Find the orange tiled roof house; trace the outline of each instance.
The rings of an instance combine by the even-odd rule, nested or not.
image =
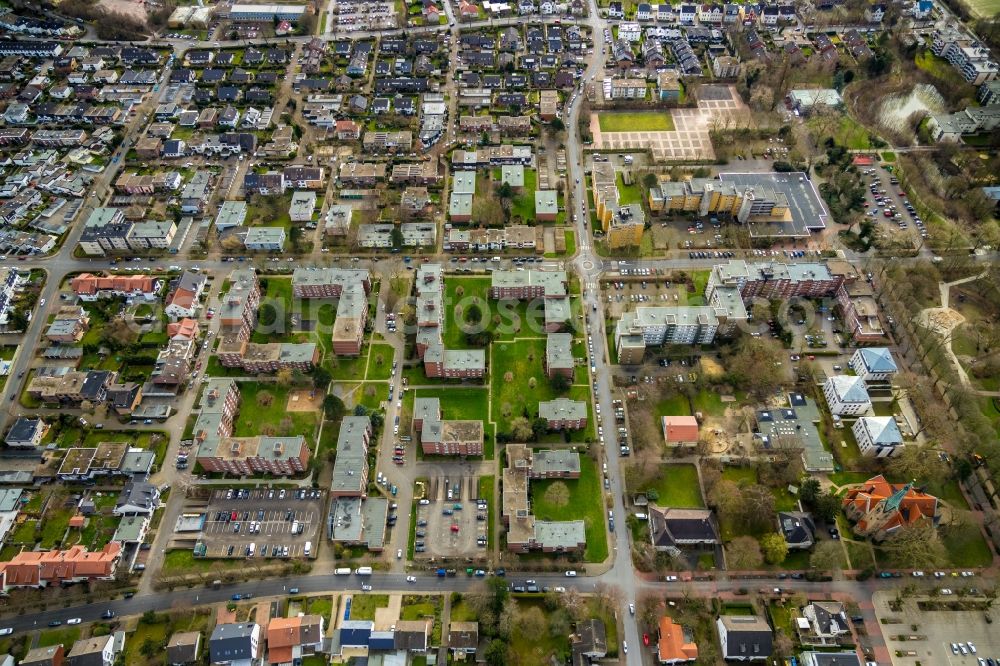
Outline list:
[[[865,482],[858,487],[850,489],[845,496],[842,505],[845,514],[854,524],[853,530],[857,535],[870,538],[875,541],[884,541],[903,529],[916,526],[929,521],[931,525],[936,525],[940,519],[938,499],[914,487],[913,483],[903,484],[891,484],[881,474]]]
[[[89,580],[104,580],[113,579],[120,559],[122,547],[120,543],[110,542],[101,551],[91,552],[81,546],[74,546],[66,550],[56,550],[36,552],[21,552],[6,562],[0,562],[0,587],[4,591],[17,587],[43,587],[57,585],[63,582],[79,582]]]

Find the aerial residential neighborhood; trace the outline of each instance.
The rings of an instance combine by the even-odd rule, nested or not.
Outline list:
[[[773,0],[708,4],[596,0],[325,0],[264,3],[72,1],[0,6],[0,666],[435,664],[539,665],[756,663],[777,666],[998,666],[1000,651],[994,624],[1000,544],[1000,206],[1000,7],[995,0]]]

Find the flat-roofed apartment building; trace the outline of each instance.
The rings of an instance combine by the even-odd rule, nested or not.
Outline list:
[[[561,375],[571,380],[574,378],[575,368],[575,359],[572,354],[573,336],[568,333],[548,333],[546,341],[546,353],[545,364],[547,376],[551,379],[557,375]]]
[[[369,416],[345,416],[338,434],[337,447],[330,490],[330,495],[334,497],[363,497],[367,494],[368,482],[368,447],[372,434],[372,426]]]
[[[586,427],[588,419],[587,404],[583,401],[571,400],[567,398],[558,398],[550,401],[539,402],[538,409],[539,418],[545,419],[549,430],[578,430]]]
[[[571,311],[568,294],[566,271],[549,271],[527,270],[525,271],[494,271],[491,278],[490,298],[502,300],[525,300],[543,298],[544,324],[545,331],[550,333],[558,331],[567,325],[571,317]]]
[[[507,531],[508,550],[519,552],[541,550],[545,552],[564,552],[584,549],[586,544],[585,527],[584,521],[538,521],[530,511],[529,488],[530,478],[578,478],[580,466],[578,453],[569,451],[547,451],[534,453],[523,444],[508,444],[506,448],[507,464],[502,473],[503,488],[502,515]],[[541,456],[536,468],[535,458]]]
[[[479,456],[483,454],[484,430],[482,420],[447,420],[442,418],[440,399],[436,397],[428,398],[415,397],[413,409],[413,430],[419,433],[423,454],[442,455]]]
[[[714,290],[721,286],[737,288],[743,298],[760,297],[770,299],[799,297],[812,298],[835,295],[843,282],[856,280],[858,272],[844,262],[806,262],[794,263],[766,262],[750,262],[735,259],[713,267],[706,285],[706,297],[710,298]]]
[[[622,205],[619,198],[616,170],[611,162],[598,162],[594,161],[591,177],[592,191],[595,204],[595,212],[611,248],[617,248],[640,244],[645,226],[645,214],[641,204],[637,203]]]
[[[252,437],[232,437],[234,419],[238,413],[241,398],[237,382],[230,378],[213,378],[207,384],[203,395],[201,409],[194,426],[194,438],[198,445],[196,460],[208,472],[248,476],[267,473],[278,476],[288,476],[304,472],[308,465],[310,450],[302,434],[289,437],[256,436]]]
[[[315,268],[296,268],[291,279],[293,296],[300,298],[339,298],[332,336],[332,349],[338,355],[359,355],[362,348],[368,313],[368,305],[367,298],[371,288],[370,273],[365,269]]]
[[[444,348],[441,328],[444,324],[444,272],[441,264],[423,264],[418,269],[416,279],[416,289],[417,293],[416,312],[418,330],[416,340],[418,356],[423,360],[425,373],[428,377],[477,378],[485,376],[486,366],[485,350],[449,350]]]

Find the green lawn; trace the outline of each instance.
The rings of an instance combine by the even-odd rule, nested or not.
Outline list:
[[[656,406],[656,412],[657,416],[690,416],[691,412],[690,405],[686,395],[680,393],[669,398],[659,401]]]
[[[846,549],[850,562],[851,568],[858,569],[874,568],[875,562],[871,548],[867,543],[851,541],[844,541],[843,543]]]
[[[368,345],[362,347],[361,353],[358,357],[350,356],[332,356],[330,360],[330,370],[333,379],[339,381],[364,380],[366,373]]]
[[[692,408],[694,412],[700,412],[707,417],[723,418],[727,404],[722,401],[721,397],[718,393],[707,389],[703,389],[693,396],[692,403]]]
[[[866,481],[874,475],[864,472],[835,472],[828,475],[831,482],[839,486],[862,483]]]
[[[395,349],[389,343],[372,343],[370,346],[370,355],[366,379],[370,380],[389,380],[392,375],[392,364],[394,357]]]
[[[623,178],[622,173],[618,172],[616,176],[617,187],[619,195],[619,202],[622,206],[637,203],[641,203],[642,199],[642,189],[639,183],[634,181],[630,184],[625,184]]]
[[[494,342],[491,347],[492,418],[500,432],[508,431],[512,420],[527,413],[530,421],[537,414],[538,403],[559,397],[545,373],[544,364],[546,342],[545,338],[523,338],[513,342]],[[574,385],[564,395],[572,399],[589,401],[589,387]],[[535,387],[530,387],[533,378]]]
[[[521,188],[514,188],[515,195],[512,200],[511,213],[513,217],[519,217],[524,221],[534,220],[535,216],[535,193],[537,189],[537,173],[535,169],[526,169],[524,171],[524,186]]]
[[[867,150],[872,147],[869,138],[869,131],[862,125],[845,114],[840,117],[838,125],[834,131],[833,137],[838,144],[849,149],[858,150]],[[814,122],[809,124],[816,131],[818,125]],[[826,136],[818,137],[820,142],[827,138]]]
[[[313,412],[288,412],[287,407],[289,389],[275,384],[266,384],[254,382],[241,382],[239,386],[242,397],[240,412],[234,426],[234,437],[248,437],[263,434],[265,429],[272,430],[274,434],[283,435],[301,434],[309,441],[313,441],[318,415]],[[266,392],[272,395],[269,404],[262,404],[257,397]],[[285,419],[290,420],[285,423],[287,430],[281,426]]]
[[[954,78],[955,74],[954,68],[943,58],[936,56],[928,50],[924,50],[915,57],[915,63],[918,68],[928,73],[933,77],[945,80],[950,80]]]
[[[36,647],[48,647],[61,644],[68,648],[80,638],[81,629],[77,626],[44,630],[38,634],[38,639]]]
[[[972,522],[963,527],[953,528],[947,526],[940,528],[941,538],[948,552],[952,566],[964,568],[969,567],[988,567],[992,561],[992,554],[978,526]]]
[[[376,608],[388,607],[389,598],[387,594],[354,594],[351,599],[350,619],[357,620],[374,620]]]
[[[896,158],[896,154],[891,151],[883,151],[880,155],[882,161],[890,163],[895,162]]]
[[[704,508],[704,503],[700,488],[697,470],[694,464],[667,464],[659,466],[660,474],[656,480],[640,488],[643,493],[654,489],[659,498],[653,501],[657,506],[680,508]]]
[[[598,115],[600,130],[604,132],[669,131],[674,131],[675,127],[671,114],[667,112],[617,112],[613,113],[602,113]]]
[[[537,520],[563,521],[584,519],[586,527],[586,538],[587,542],[584,557],[587,562],[601,562],[607,558],[608,552],[603,495],[597,463],[585,455],[580,455],[581,475],[579,479],[532,481],[530,488],[532,510]],[[546,496],[546,491],[555,483],[565,484],[569,490],[569,498],[565,503],[560,505],[550,501]]]

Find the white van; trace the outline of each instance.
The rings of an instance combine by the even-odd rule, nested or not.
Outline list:
[[[307,557],[311,555],[311,543],[312,542],[309,541],[305,542],[304,551],[304,555]]]
[[[247,557],[250,558],[254,557],[256,550],[256,544],[254,543],[250,543],[249,545],[249,549]]]
[[[373,571],[372,567],[368,566],[361,566],[363,567],[358,567],[355,571],[356,574],[360,576],[368,576],[372,575]]]
[[[341,576],[350,575],[352,570],[348,567],[343,567],[341,568],[337,568],[334,573]]]
[[[293,535],[298,533],[299,526],[299,522],[296,520],[297,521],[293,521],[291,528],[291,534],[294,534]]]

